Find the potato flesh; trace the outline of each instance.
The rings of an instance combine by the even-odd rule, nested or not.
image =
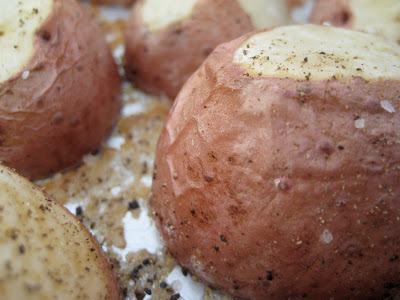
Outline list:
[[[143,2],[142,11],[142,17],[143,21],[152,31],[156,31],[165,28],[174,23],[187,18],[191,15],[195,5],[199,0],[165,0],[161,1],[157,0],[147,0]]]
[[[385,40],[381,38],[343,29],[336,29],[329,26],[303,25],[290,28],[282,27],[265,32],[261,32],[248,39],[235,51],[234,63],[245,69],[251,77],[285,77],[310,81],[320,81],[333,78],[340,79],[346,77],[359,75],[366,79],[391,78],[398,79],[400,68],[400,47],[396,44]],[[302,42],[300,47],[298,41]],[[388,43],[393,45],[388,47]],[[357,49],[353,45],[358,45]]]
[[[280,0],[237,0],[245,12],[249,15],[253,25],[255,29],[260,29],[271,26],[282,25],[289,23],[289,15],[286,6],[285,2]]]
[[[60,205],[46,196],[41,190],[25,179],[0,165],[0,295],[6,299],[90,299],[109,299],[117,295],[116,280],[113,284],[108,280],[115,279],[106,258],[101,254],[99,245],[79,221]]]
[[[32,0],[18,1],[18,5],[13,1],[0,1],[0,59],[1,63],[0,74],[0,83],[6,81],[10,78],[23,71],[24,66],[29,62],[34,52],[33,42],[36,31],[52,10],[53,4],[53,0],[42,0],[38,1]],[[29,76],[26,72],[23,76]]]
[[[397,41],[399,39],[400,25],[399,19],[400,9],[400,2],[397,0],[382,0],[378,1],[374,0],[350,0],[350,5],[353,16],[353,20],[352,29],[366,32],[374,34],[378,34]]]

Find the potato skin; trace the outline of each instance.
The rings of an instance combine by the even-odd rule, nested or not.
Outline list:
[[[398,112],[400,108],[398,100],[400,93],[398,80],[369,81],[357,76],[345,80],[305,81],[286,78],[253,78],[245,75],[246,71],[232,63],[234,52],[250,35],[219,46],[189,80],[179,94],[162,131],[157,150],[153,187],[153,204],[156,222],[166,243],[180,264],[212,286],[236,296],[251,299],[309,298],[314,299],[366,299],[384,297],[399,283],[399,192],[400,144],[396,142],[399,138],[400,121],[397,114],[390,114],[380,107],[380,100],[389,100]],[[366,131],[355,128],[354,121],[361,115],[368,119],[372,130]]]
[[[329,22],[332,26],[350,27],[352,23],[352,11],[348,0],[316,0],[314,6],[312,14],[310,20],[314,23],[321,24],[325,22]]]
[[[175,23],[164,29],[152,33],[142,21],[141,12],[143,1],[137,1],[134,5],[126,27],[125,38],[126,52],[125,56],[126,76],[137,86],[147,92],[158,95],[166,95],[173,100],[182,86],[192,73],[196,70],[215,47],[222,42],[229,41],[254,29],[250,19],[235,0],[220,1],[210,0],[199,0],[196,4],[192,16],[188,19]]]
[[[120,91],[120,79],[116,65],[100,30],[77,2],[72,0],[54,0],[54,10],[43,23],[36,34],[34,44],[34,55],[24,70],[29,70],[29,76],[25,79],[21,78],[21,73],[0,85],[0,160],[29,178],[39,178],[75,165],[79,162],[84,154],[96,150],[107,136],[116,120],[120,107],[119,95]]]
[[[88,0],[85,2],[89,2],[93,4],[100,5],[114,6],[116,5],[125,7],[129,7],[136,1],[134,0]],[[85,0],[81,0],[83,1]]]

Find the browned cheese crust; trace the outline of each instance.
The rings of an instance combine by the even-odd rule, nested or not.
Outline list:
[[[200,65],[215,47],[222,42],[228,41],[252,30],[253,26],[249,17],[235,0],[220,1],[200,0],[196,3],[191,16],[156,32],[151,32],[142,21],[141,8],[143,1],[137,1],[133,8],[131,15],[127,23],[125,36],[126,52],[125,61],[127,77],[138,87],[147,92],[158,95],[166,95],[173,100],[188,78]]]
[[[312,299],[366,299],[382,297],[398,284],[400,278],[399,195],[400,144],[399,140],[400,120],[397,113],[391,113],[381,107],[381,101],[388,100],[396,111],[400,110],[399,80],[365,80],[361,74],[339,79],[331,78],[327,80],[295,79],[284,76],[249,76],[246,70],[233,63],[235,50],[251,36],[247,35],[234,41],[218,46],[201,67],[189,80],[178,96],[162,131],[156,156],[153,186],[153,205],[158,226],[167,245],[180,264],[212,286],[237,296],[253,299],[280,299],[308,297]],[[368,128],[356,128],[354,123],[362,119],[367,120]],[[320,54],[330,56],[328,49]]]
[[[93,237],[82,223],[66,209],[42,190],[4,166],[0,165],[0,248],[2,252],[0,260],[0,293],[2,299],[67,299],[118,300],[120,296],[117,277],[97,240]]]
[[[120,107],[119,95],[120,89],[120,80],[116,65],[100,30],[87,13],[73,0],[55,0],[53,10],[37,32],[34,41],[34,55],[24,70],[29,70],[29,78],[21,78],[21,72],[0,85],[0,160],[24,175],[33,178],[43,177],[53,172],[65,169],[79,162],[83,154],[96,150],[108,134],[116,120]]]

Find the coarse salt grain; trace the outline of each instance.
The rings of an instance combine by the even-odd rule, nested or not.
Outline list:
[[[392,113],[396,112],[396,111],[392,105],[388,100],[384,100],[380,102],[380,106],[384,109],[390,113]]]
[[[326,228],[320,236],[320,241],[326,244],[328,244],[333,240],[333,236],[331,232],[327,229]]]
[[[26,71],[23,72],[21,76],[21,77],[23,80],[27,79],[30,73],[30,72],[26,70]]]
[[[280,179],[275,179],[274,181],[276,188],[280,183]]]
[[[355,126],[357,129],[361,129],[365,127],[365,119],[359,119],[355,121]]]

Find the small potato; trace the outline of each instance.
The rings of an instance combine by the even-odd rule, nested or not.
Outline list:
[[[150,93],[167,96],[173,100],[183,84],[217,45],[230,40],[255,29],[276,25],[287,24],[291,21],[284,1],[278,0],[229,0],[225,1],[207,0],[171,0],[167,1],[147,0],[142,0],[135,3],[126,27],[125,38],[126,47],[125,64],[127,77],[138,87]]]
[[[29,299],[33,300],[50,299],[98,299],[119,300],[119,291],[117,278],[99,244],[77,218],[43,191],[21,176],[0,165],[0,295],[0,299],[14,300]]]
[[[86,153],[98,149],[111,130],[117,118],[120,107],[119,95],[120,91],[120,80],[116,64],[100,30],[82,7],[75,0],[46,0],[40,1],[27,0],[23,1],[0,1],[0,61],[2,66],[0,70],[0,160],[31,179],[47,176],[52,173],[76,165]]]
[[[400,24],[399,20],[400,10],[400,2],[397,0],[383,0],[379,1],[373,0],[316,0],[311,18],[311,22],[321,24],[327,22],[335,26],[339,26],[368,33],[377,34],[397,42],[400,42]]]
[[[400,197],[400,47],[395,43],[377,36],[329,26],[296,25],[255,32],[219,46],[185,84],[174,103],[161,134],[156,155],[153,188],[153,205],[156,222],[170,250],[181,265],[212,286],[236,296],[250,299],[380,299],[394,291],[400,281]]]

